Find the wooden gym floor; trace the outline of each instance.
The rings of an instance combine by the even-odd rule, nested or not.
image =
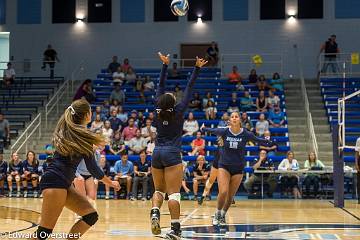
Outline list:
[[[353,201],[347,201],[344,209],[334,208],[331,202],[319,200],[246,200],[242,199],[237,201],[229,211],[227,220],[229,226],[221,228],[215,228],[211,226],[211,218],[214,212],[216,201],[206,201],[200,208],[195,201],[182,201],[182,215],[181,220],[183,227],[183,239],[190,239],[313,239],[360,239],[360,205]],[[99,222],[81,239],[110,239],[155,239],[162,238],[152,236],[149,230],[149,216],[150,202],[118,200],[97,200],[97,207],[100,217]],[[0,239],[27,239],[12,235],[3,235],[8,232],[29,233],[33,232],[36,228],[41,207],[41,199],[1,198],[0,205]],[[58,233],[67,232],[75,220],[74,214],[65,209],[54,231]],[[162,208],[162,227],[169,228],[169,214],[166,205]]]

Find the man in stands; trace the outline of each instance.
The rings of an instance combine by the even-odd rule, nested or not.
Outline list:
[[[115,109],[111,111],[111,114],[108,120],[109,120],[111,125],[111,129],[112,129],[114,133],[119,132],[121,129],[123,124],[121,120],[118,118],[117,117],[117,112]]]
[[[44,52],[43,54],[44,58],[43,59],[43,64],[42,69],[45,70],[46,70],[46,65],[48,64],[50,68],[50,78],[53,78],[54,76],[54,70],[56,61],[59,62],[60,62],[57,52],[53,49],[51,45],[49,44],[47,48]]]
[[[268,120],[271,126],[271,127],[275,128],[279,128],[284,126],[285,122],[285,116],[284,112],[282,112],[279,105],[275,105],[273,111],[270,111],[269,113]]]
[[[126,151],[123,151],[121,156],[121,160],[116,161],[115,165],[114,166],[114,170],[116,174],[114,177],[114,181],[119,181],[120,184],[126,184],[127,194],[126,198],[129,199],[130,197],[130,193],[132,181],[133,170],[134,170],[132,162],[128,161],[128,155]],[[115,192],[114,196],[117,198],[118,192]]]
[[[141,129],[141,133],[142,137],[146,138],[144,139],[150,140],[150,135],[153,133],[157,134],[156,133],[157,129],[156,128],[152,126],[152,120],[148,118],[146,120],[145,126]]]
[[[112,76],[114,85],[120,85],[120,86],[124,83],[125,79],[125,75],[123,71],[122,73],[122,69],[123,68],[119,67],[118,66],[117,71],[114,72]]]
[[[123,133],[122,131],[122,136],[126,144],[128,144],[130,140],[136,136],[136,132],[138,129],[135,125],[135,119],[131,117],[130,117],[128,121],[128,126],[124,128]]]
[[[265,143],[263,142],[259,143],[259,149],[261,150],[265,150],[267,154],[268,157],[275,156],[275,151],[277,150],[277,146],[275,142],[271,141]],[[271,138],[271,134],[269,130],[266,130],[264,133],[264,138],[268,140],[272,139]]]
[[[168,79],[179,79],[181,78],[181,74],[177,67],[177,63],[175,61],[172,66],[172,69],[168,70]]]
[[[125,94],[123,90],[121,90],[120,85],[115,85],[115,86],[114,90],[111,93],[110,97],[110,101],[112,104],[113,100],[117,100],[119,104],[119,105],[123,105],[125,102]]]
[[[227,110],[229,113],[235,112],[239,112],[240,110],[240,105],[241,105],[240,101],[237,96],[237,93],[235,92],[232,93],[232,97],[231,99],[228,103]]]
[[[357,171],[357,184],[358,200],[358,204],[360,204],[360,173],[360,137],[359,137],[356,142],[356,147],[355,152],[356,150],[355,159],[355,168]]]
[[[10,126],[9,122],[5,117],[3,113],[0,113],[0,150],[4,149],[3,148],[8,146],[10,139]]]
[[[15,76],[16,74],[14,68],[13,68],[11,63],[9,63],[11,62],[7,63],[7,69],[4,70],[3,79],[6,87],[10,87],[14,82],[15,80]]]
[[[228,78],[230,83],[232,83],[236,84],[241,83],[242,79],[242,78],[239,72],[238,73],[238,69],[237,66],[233,66],[232,68],[232,72],[228,74]]]
[[[137,200],[138,186],[141,182],[142,184],[142,192],[143,190],[142,197],[142,201],[145,201],[147,197],[149,180],[150,180],[151,168],[151,162],[146,159],[146,155],[144,151],[143,150],[140,154],[140,160],[135,162],[134,165],[134,178],[132,188],[132,196],[130,200],[133,201]]]
[[[112,58],[112,62],[108,65],[108,72],[112,74],[113,73],[117,71],[118,67],[122,66],[118,63],[118,58],[117,56],[113,56]]]
[[[130,150],[129,153],[133,155],[138,155],[142,152],[145,151],[147,144],[147,140],[142,137],[140,129],[138,129],[137,128],[135,137],[131,138],[131,139],[128,144]]]
[[[95,110],[92,115],[92,121],[94,121],[95,120],[97,115],[101,115],[100,116],[101,121],[105,121],[106,120],[106,116],[102,110],[102,106],[100,105],[98,106],[96,106]]]
[[[188,155],[191,156],[205,155],[205,141],[202,137],[202,134],[199,130],[196,135],[196,139],[195,139],[191,142],[192,152],[189,152]]]
[[[327,73],[328,67],[330,66],[332,70],[333,73],[337,73],[339,70],[337,62],[337,54],[341,53],[340,52],[340,50],[336,41],[336,35],[333,34],[324,44],[323,43],[320,49],[320,54],[325,51],[325,55],[323,67],[321,71],[323,73]]]

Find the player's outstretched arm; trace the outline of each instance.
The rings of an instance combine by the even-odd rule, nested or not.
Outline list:
[[[160,52],[158,52],[158,55],[163,64],[162,69],[160,74],[160,78],[156,93],[156,99],[161,96],[161,95],[165,93],[165,82],[167,75],[167,69],[170,62],[170,54],[164,55]]]

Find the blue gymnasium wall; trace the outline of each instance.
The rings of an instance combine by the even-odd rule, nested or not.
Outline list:
[[[360,1],[358,0],[336,0],[335,7],[335,14],[336,18],[342,19],[351,18],[360,18]]]
[[[121,0],[120,3],[120,21],[124,23],[129,23],[144,22],[145,20],[145,0]]]
[[[20,24],[41,24],[41,0],[17,0],[17,23]]]
[[[233,21],[248,20],[248,1],[250,0],[223,0],[223,20],[226,21]]]
[[[6,22],[6,0],[0,0],[0,24],[5,24]]]
[[[179,53],[181,43],[206,43],[212,41],[218,41],[221,53],[278,53],[283,55],[284,61],[285,77],[291,74],[297,75],[295,60],[293,56],[293,45],[297,43],[303,60],[305,77],[316,77],[317,56],[321,44],[333,33],[337,34],[339,46],[343,52],[360,51],[360,41],[353,41],[360,38],[360,31],[356,31],[360,25],[360,19],[346,19],[336,20],[335,15],[335,5],[339,3],[334,0],[324,0],[324,19],[317,19],[297,20],[296,24],[291,24],[286,20],[275,20],[259,21],[260,0],[248,0],[248,20],[234,21],[224,21],[224,12],[230,14],[230,18],[236,18],[234,11],[229,10],[229,0],[213,0],[213,22],[206,22],[201,28],[193,22],[189,22],[184,18],[179,18],[179,22],[153,22],[153,0],[143,0],[146,8],[142,9],[141,0],[131,1],[123,1],[113,0],[112,4],[113,12],[113,22],[105,24],[86,24],[80,27],[76,24],[51,24],[51,0],[42,0],[42,17],[41,24],[17,24],[17,1],[7,1],[6,25],[0,25],[0,31],[11,31],[11,55],[17,60],[28,58],[35,60],[41,59],[43,51],[48,43],[52,43],[58,52],[62,62],[66,61],[70,66],[76,66],[81,60],[86,60],[88,64],[88,76],[93,77],[109,60],[112,55],[116,54],[121,58],[125,57],[136,58],[155,58],[158,51],[173,53]],[[141,15],[133,18],[129,16],[123,16],[121,5],[129,7],[133,15]],[[145,23],[124,23],[121,21],[138,21],[142,20],[143,15],[139,13],[144,10]],[[238,9],[242,4],[246,5],[246,1],[236,0]],[[246,14],[239,14],[244,19]]]

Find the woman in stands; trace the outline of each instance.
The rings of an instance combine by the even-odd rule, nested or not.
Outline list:
[[[23,173],[21,177],[22,179],[24,190],[24,198],[26,198],[28,193],[27,191],[28,181],[31,181],[33,189],[33,196],[36,198],[38,195],[37,186],[38,188],[39,177],[39,173],[38,166],[39,168],[39,163],[34,152],[33,151],[29,151],[26,156],[26,160],[23,161]]]
[[[22,162],[19,158],[17,153],[15,152],[16,153],[12,153],[10,162],[9,163],[9,167],[7,179],[8,183],[9,191],[9,197],[12,197],[12,189],[13,189],[12,185],[14,178],[16,182],[17,192],[16,197],[20,197],[21,193],[20,191],[21,183],[21,176],[23,172],[23,166]]]
[[[213,221],[213,225],[226,225],[225,216],[240,185],[243,175],[243,170],[246,164],[245,160],[246,150],[246,143],[250,141],[257,142],[268,142],[268,140],[258,138],[252,133],[243,128],[241,122],[239,112],[233,112],[230,117],[229,128],[205,128],[204,125],[200,128],[204,131],[211,133],[223,139],[224,143],[223,149],[218,164],[219,169],[218,172],[218,180],[219,192],[217,200],[217,209]]]
[[[104,175],[110,178],[111,178],[110,165],[106,160],[106,156],[104,155],[102,155],[100,156],[99,165],[102,169],[104,173]],[[110,186],[106,185],[105,184],[105,189],[106,193],[105,198],[107,201],[110,197]],[[95,179],[96,191],[97,193],[98,181],[99,183],[98,179]]]
[[[188,106],[191,96],[193,87],[200,70],[207,62],[201,58],[197,58],[194,70],[184,92],[183,99],[179,104],[175,104],[176,100],[173,94],[169,93],[165,93],[165,83],[167,68],[170,62],[169,55],[165,56],[159,53],[159,57],[163,63],[160,79],[156,94],[156,108],[157,116],[155,121],[157,130],[156,145],[152,157],[152,171],[155,188],[152,201],[152,207],[150,215],[152,233],[156,235],[161,233],[160,222],[160,211],[166,192],[169,197],[168,205],[171,217],[171,230],[166,236],[171,239],[179,239],[181,235],[180,224],[180,190],[183,177],[183,172],[181,156],[181,141],[184,118],[184,113]]]
[[[98,221],[98,214],[94,208],[85,197],[76,191],[72,184],[75,177],[76,170],[81,160],[84,159],[87,168],[92,175],[106,184],[113,187],[119,191],[119,184],[104,176],[103,171],[97,165],[94,156],[94,146],[103,146],[105,143],[102,137],[92,132],[86,128],[87,124],[91,121],[91,110],[90,105],[86,100],[80,99],[72,103],[65,111],[59,120],[55,129],[53,139],[53,144],[55,148],[54,158],[51,164],[47,168],[41,180],[40,185],[42,190],[43,198],[40,224],[36,232],[37,239],[47,239],[50,235],[64,207],[65,207],[83,217],[71,227],[70,233],[82,235],[93,225]]]
[[[7,174],[8,165],[6,161],[5,162],[3,158],[3,154],[4,153],[0,152],[0,196],[3,196],[4,194],[4,184]]]
[[[282,194],[289,195],[291,191],[294,197],[295,198],[301,198],[301,195],[299,187],[299,177],[296,173],[292,174],[293,173],[286,173],[288,174],[283,174],[280,176],[281,186],[281,190]],[[288,151],[287,154],[287,158],[283,159],[279,165],[277,170],[286,171],[298,171],[300,167],[299,166],[298,161],[294,158],[294,154],[292,151]]]

